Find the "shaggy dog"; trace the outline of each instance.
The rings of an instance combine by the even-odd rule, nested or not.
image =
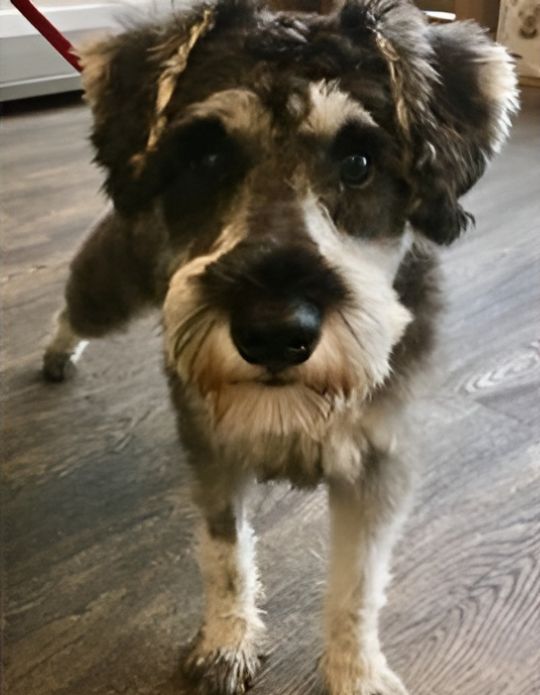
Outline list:
[[[504,140],[517,102],[514,72],[509,56],[474,24],[430,25],[407,0],[353,0],[331,14],[278,12],[243,1],[224,0],[171,16],[167,21],[137,27],[82,50],[86,94],[94,114],[93,141],[113,206],[92,232],[73,261],[57,332],[45,355],[45,375],[60,381],[81,339],[100,337],[121,327],[146,305],[162,309],[167,372],[182,439],[194,470],[194,497],[203,515],[199,557],[206,595],[204,621],[185,664],[201,692],[234,695],[243,692],[257,671],[263,626],[257,603],[259,588],[252,532],[243,512],[250,480],[285,479],[298,486],[327,485],[331,520],[331,558],[325,610],[325,649],[320,668],[330,695],[404,695],[406,689],[386,664],[378,639],[378,613],[383,601],[392,544],[405,513],[414,472],[399,456],[400,433],[412,381],[423,369],[432,345],[438,302],[436,246],[456,240],[470,219],[457,200],[474,184]]]

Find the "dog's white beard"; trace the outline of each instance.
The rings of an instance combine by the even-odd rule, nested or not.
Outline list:
[[[402,335],[410,317],[386,283],[374,283],[373,273],[362,276],[366,291],[360,299],[326,317],[320,341],[309,361],[280,373],[281,384],[268,383],[268,376],[263,368],[249,364],[243,360],[232,343],[226,319],[200,304],[195,284],[180,270],[173,279],[165,305],[165,332],[168,363],[186,384],[194,390],[204,405],[213,436],[224,445],[239,442],[260,442],[298,435],[317,443],[324,442],[331,428],[336,428],[353,408],[358,414],[358,409],[390,373],[389,358],[392,348]]]

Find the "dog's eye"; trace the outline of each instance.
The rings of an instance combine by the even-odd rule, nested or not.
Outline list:
[[[186,177],[191,182],[203,179],[209,182],[220,182],[234,167],[237,151],[234,141],[230,139],[221,123],[215,119],[206,119],[191,123],[178,131],[171,134],[171,145],[169,149],[165,148],[167,155],[167,160],[172,170],[169,178]]]
[[[205,168],[210,169],[215,168],[219,166],[222,159],[221,153],[217,152],[209,152],[204,155],[199,164]]]
[[[340,177],[343,184],[349,187],[357,188],[365,184],[369,177],[371,172],[371,168],[369,159],[366,155],[360,154],[353,154],[342,159],[340,166]]]
[[[226,157],[225,153],[217,150],[210,150],[197,157],[192,158],[190,162],[190,168],[193,170],[198,170],[207,174],[216,174],[218,175],[224,171],[226,164],[227,157]]]

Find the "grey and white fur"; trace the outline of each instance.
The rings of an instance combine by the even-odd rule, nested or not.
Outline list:
[[[57,332],[45,353],[44,372],[59,381],[80,343],[121,328],[144,307],[155,306],[162,311],[166,370],[182,440],[193,468],[194,499],[200,508],[199,562],[206,593],[204,620],[186,662],[186,670],[201,693],[242,694],[256,675],[264,636],[253,532],[246,517],[246,497],[253,480],[285,479],[300,487],[326,485],[331,519],[330,568],[324,615],[325,648],[320,667],[329,695],[402,695],[407,692],[382,655],[378,634],[378,611],[383,604],[392,547],[408,505],[414,472],[400,454],[401,432],[416,376],[426,370],[440,304],[436,247],[456,240],[470,220],[457,200],[476,182],[507,136],[511,115],[517,108],[516,81],[510,56],[473,24],[428,25],[421,12],[405,0],[353,0],[330,14],[281,12],[243,0],[219,0],[150,24],[139,25],[81,50],[86,96],[94,115],[92,138],[111,204],[73,261]]]

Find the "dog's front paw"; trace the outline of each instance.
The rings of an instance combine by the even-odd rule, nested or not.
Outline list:
[[[184,661],[183,668],[185,674],[197,689],[196,692],[201,695],[243,695],[251,685],[254,677],[260,665],[261,659],[252,645],[244,643],[216,648],[208,648],[203,639],[199,638],[190,649]]]
[[[321,663],[322,672],[329,695],[408,695],[407,691],[401,681],[389,668],[384,657],[380,654],[367,658],[349,658],[345,652],[325,655]]]

